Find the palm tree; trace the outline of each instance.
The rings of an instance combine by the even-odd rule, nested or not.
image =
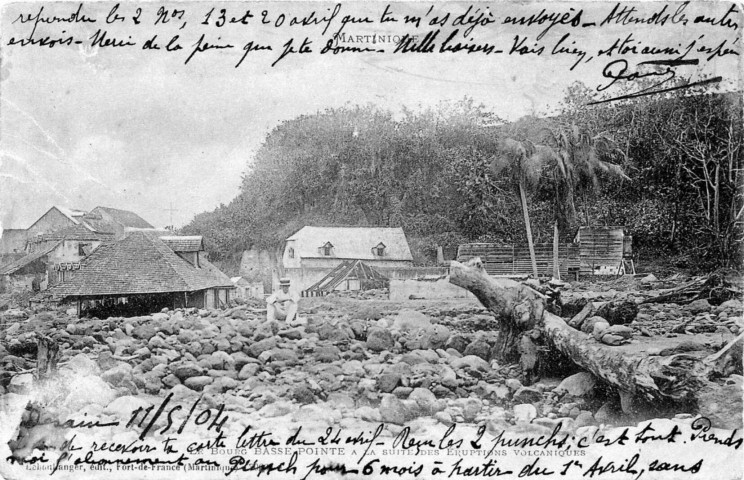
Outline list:
[[[543,175],[548,174],[553,178],[556,222],[558,231],[564,234],[574,231],[578,224],[575,202],[575,194],[582,189],[598,187],[600,176],[606,174],[629,180],[620,166],[604,160],[621,151],[615,147],[609,135],[602,133],[593,136],[573,123],[552,128],[547,127],[548,120],[526,117],[514,123],[507,135],[498,144],[497,152],[491,165],[492,172],[497,175],[507,173],[517,188],[521,202],[534,276],[538,275],[526,197],[526,190],[537,185]],[[554,234],[554,277],[558,277],[557,243],[559,235]]]
[[[505,173],[512,181],[518,192],[520,197],[534,278],[538,278],[538,274],[526,196],[526,190],[537,184],[541,175],[542,167],[542,156],[537,153],[543,148],[538,148],[529,140],[520,141],[513,138],[504,138],[498,142],[497,150],[491,164],[491,171],[497,176]]]
[[[575,231],[579,223],[575,202],[575,196],[578,191],[598,188],[600,178],[602,174],[630,180],[624,172],[621,166],[604,160],[618,154],[624,156],[621,150],[616,148],[611,137],[604,132],[594,135],[572,123],[545,130],[542,143],[543,160],[554,182],[556,215],[559,231],[564,234]]]

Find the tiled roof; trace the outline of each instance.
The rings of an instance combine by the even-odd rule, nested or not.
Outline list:
[[[92,210],[90,214],[94,214],[98,211],[103,212],[112,217],[114,221],[125,227],[142,228],[154,228],[154,227],[134,212],[112,208],[99,206]]]
[[[113,234],[102,232],[94,232],[82,225],[73,225],[54,232],[38,235],[28,240],[33,243],[44,242],[51,240],[109,240],[113,238]]]
[[[11,263],[0,268],[0,275],[7,275],[12,274],[54,250],[61,242],[58,241],[25,256]]]
[[[0,254],[0,271],[5,266],[22,258],[27,254],[23,253],[8,253],[6,254]]]
[[[81,268],[68,280],[51,288],[51,292],[56,296],[66,297],[73,296],[117,295],[178,292],[190,292],[215,287],[234,287],[229,278],[206,260],[200,260],[201,269],[194,267],[175,253],[163,242],[154,236],[150,236],[142,232],[134,232],[121,241],[103,244],[81,262]]]
[[[163,236],[158,237],[175,252],[189,252],[204,251],[203,238],[202,236]]]
[[[394,260],[409,261],[413,260],[405,235],[402,228],[372,227],[326,227],[306,226],[287,239],[287,241],[295,241],[295,253],[299,254],[300,258],[328,258],[320,253],[321,247],[329,242],[333,245],[333,258],[370,260]],[[384,256],[380,257],[376,255],[371,250],[381,242],[386,246]]]

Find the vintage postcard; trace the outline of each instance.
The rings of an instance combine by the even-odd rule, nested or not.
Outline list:
[[[593,2],[21,1],[3,3],[0,12],[0,479],[397,478],[742,479],[742,351],[744,340],[742,269],[744,226],[742,86],[742,5],[729,2]]]

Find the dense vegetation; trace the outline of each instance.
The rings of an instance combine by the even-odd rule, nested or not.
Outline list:
[[[742,107],[739,95],[702,94],[648,97],[589,106],[593,94],[579,83],[568,90],[560,112],[545,118],[527,117],[513,123],[504,122],[493,112],[469,99],[424,110],[393,113],[374,106],[349,106],[285,121],[269,133],[254,159],[249,159],[239,195],[229,204],[198,215],[182,231],[205,236],[213,259],[233,272],[241,251],[252,246],[275,251],[286,237],[306,224],[402,226],[406,232],[418,263],[432,263],[437,245],[454,245],[468,241],[522,242],[526,237],[518,187],[523,187],[535,241],[551,241],[556,220],[563,237],[569,239],[579,224],[625,225],[641,258],[665,258],[679,267],[710,268],[739,265],[742,237]]]

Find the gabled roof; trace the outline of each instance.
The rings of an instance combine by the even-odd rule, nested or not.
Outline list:
[[[302,258],[329,258],[321,254],[320,248],[328,242],[332,242],[333,248],[333,258],[350,259],[413,261],[409,246],[402,228],[372,227],[325,227],[305,226],[286,240],[294,242],[295,253]],[[377,256],[372,251],[381,241],[386,245],[384,257]]]
[[[70,279],[49,289],[53,294],[60,297],[84,296],[121,295],[178,292],[191,292],[214,287],[234,288],[229,278],[206,260],[200,260],[200,268],[195,267],[180,257],[162,241],[156,237],[140,232],[134,232],[121,241],[103,244],[82,261],[80,270],[75,272]]]
[[[100,212],[106,213],[116,222],[125,227],[140,228],[152,229],[154,227],[135,213],[130,211],[106,207],[98,206],[89,213],[93,214]]]
[[[202,236],[162,236],[158,237],[175,252],[196,252],[205,250]]]
[[[92,231],[84,225],[78,224],[79,225],[74,225],[49,233],[37,235],[28,240],[33,243],[44,242],[52,240],[109,240],[113,238],[113,234],[109,233]]]
[[[26,266],[34,262],[54,250],[61,242],[58,241],[25,256],[7,265],[0,267],[0,275],[7,275],[12,274]]]
[[[55,210],[64,216],[69,219],[72,224],[77,225],[81,223],[81,219],[87,213],[82,210],[59,206],[53,206],[37,219],[29,228],[30,229],[43,218],[48,214],[54,210]]]
[[[55,208],[75,223],[78,224],[80,220],[86,213],[84,210],[76,209],[60,206],[54,206],[51,208]]]

